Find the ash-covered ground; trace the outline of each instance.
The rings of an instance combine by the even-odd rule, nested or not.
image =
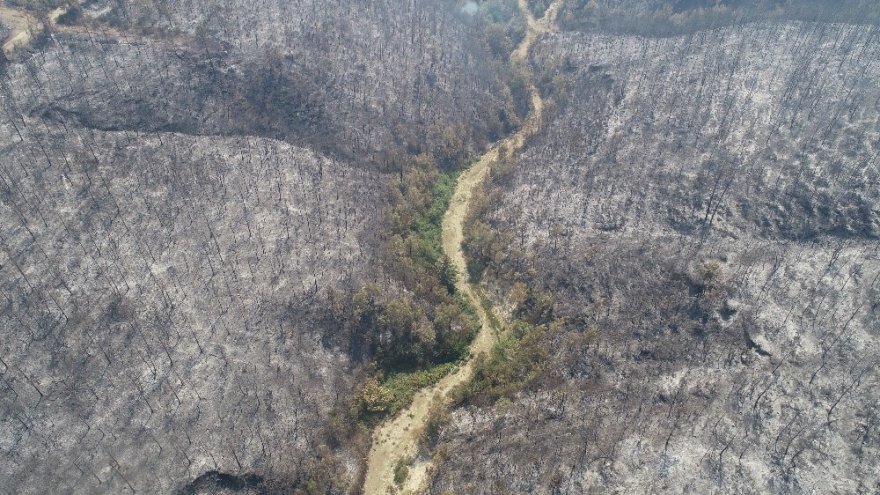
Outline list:
[[[265,492],[324,489],[334,493],[358,489],[368,440],[359,436],[340,446],[333,441],[335,413],[347,409],[370,356],[352,355],[336,322],[329,315],[328,291],[353,291],[369,280],[399,287],[385,272],[382,254],[389,201],[387,155],[428,153],[452,139],[473,153],[505,131],[513,98],[492,60],[480,24],[460,12],[457,2],[342,2],[287,1],[97,2],[78,7],[2,65],[0,133],[0,358],[0,493],[209,493],[222,488]],[[41,16],[55,4],[18,3]]]
[[[494,199],[481,220],[492,229],[484,279],[502,304],[515,281],[554,295],[553,315],[565,324],[541,337],[548,361],[524,390],[494,404],[459,407],[438,440],[445,459],[431,493],[874,493],[878,490],[880,301],[880,91],[880,31],[875,25],[782,21],[739,24],[660,38],[585,29],[548,36],[534,50],[531,61],[554,108],[543,129],[489,187]]]

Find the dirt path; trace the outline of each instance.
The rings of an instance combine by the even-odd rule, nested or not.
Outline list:
[[[430,460],[417,460],[410,463],[406,481],[399,488],[394,481],[394,468],[401,459],[413,459],[417,454],[419,439],[426,426],[429,412],[436,403],[447,404],[447,394],[454,388],[470,379],[474,370],[474,357],[491,350],[497,339],[497,335],[477,295],[476,288],[466,280],[466,262],[462,247],[464,222],[472,196],[482,183],[502,149],[514,151],[522,147],[526,139],[540,128],[543,110],[543,102],[537,89],[529,82],[532,111],[522,128],[516,133],[496,143],[469,169],[461,175],[443,222],[443,250],[456,266],[460,275],[455,287],[476,307],[482,327],[470,346],[471,358],[437,383],[419,392],[409,407],[379,426],[374,432],[372,447],[368,457],[367,473],[363,491],[364,495],[385,495],[389,493],[414,494],[425,488],[431,469]],[[552,31],[553,22],[560,0],[555,1],[541,20],[535,20],[527,8],[526,0],[519,0],[519,7],[528,20],[528,30],[524,39],[511,56],[512,63],[525,63],[530,47],[541,34]]]
[[[15,52],[30,45],[34,38],[46,30],[53,32],[64,32],[78,34],[90,34],[96,32],[103,36],[118,39],[128,39],[125,34],[110,28],[104,27],[96,31],[86,26],[74,25],[64,25],[58,24],[59,19],[67,13],[75,6],[83,5],[86,0],[79,0],[74,3],[47,11],[43,22],[30,12],[13,8],[0,4],[0,23],[10,28],[11,32],[2,45],[3,54],[9,59]]]
[[[0,23],[8,27],[11,31],[9,35],[2,45],[2,51],[5,56],[9,57],[17,50],[30,44],[32,40],[35,36],[43,31],[44,27],[42,23],[33,15],[25,11],[8,7],[4,5],[0,5]]]

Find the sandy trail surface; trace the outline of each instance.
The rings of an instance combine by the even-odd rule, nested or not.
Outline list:
[[[80,25],[74,25],[58,24],[59,19],[71,10],[74,6],[84,4],[86,0],[80,0],[74,4],[58,7],[47,12],[43,20],[39,19],[31,12],[6,6],[4,2],[0,2],[0,23],[8,27],[11,31],[10,35],[3,41],[2,50],[4,55],[9,59],[17,51],[29,46],[37,36],[47,30],[51,32],[61,32],[85,35],[97,34],[102,37],[123,40],[130,40],[132,36],[105,26],[97,28]]]
[[[481,324],[480,330],[471,345],[470,358],[437,383],[418,392],[409,407],[403,410],[395,417],[384,422],[374,431],[372,446],[368,458],[367,473],[363,490],[364,495],[384,495],[390,493],[413,494],[425,489],[432,467],[430,460],[416,458],[420,438],[425,430],[430,412],[436,404],[447,405],[449,392],[472,378],[476,356],[489,353],[498,339],[498,329],[493,328],[491,321],[477,293],[478,289],[467,281],[466,259],[462,249],[464,222],[473,197],[488,174],[492,165],[498,161],[501,150],[514,151],[520,149],[528,137],[540,129],[543,109],[543,102],[536,87],[529,81],[532,111],[519,131],[497,142],[471,167],[459,176],[455,191],[443,221],[442,238],[444,254],[457,266],[459,275],[455,288],[476,308]],[[525,0],[519,0],[519,7],[528,20],[527,35],[511,55],[511,63],[525,63],[531,46],[542,34],[553,31],[553,21],[560,2],[556,0],[539,21],[530,14]],[[399,487],[394,480],[394,469],[402,459],[408,462],[409,471],[405,481]]]
[[[11,31],[7,39],[3,41],[2,48],[3,54],[8,57],[14,54],[15,51],[30,44],[34,37],[43,31],[45,25],[29,12],[9,7],[4,4],[0,4],[0,23],[8,27]]]

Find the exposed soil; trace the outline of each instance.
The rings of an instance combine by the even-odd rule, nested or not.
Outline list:
[[[11,56],[15,51],[30,44],[35,35],[39,33],[43,30],[43,24],[35,17],[31,14],[27,12],[4,6],[0,6],[0,23],[9,27],[11,31],[7,39],[3,41],[2,48],[3,54],[7,57]]]
[[[520,130],[496,143],[470,168],[461,175],[443,222],[443,250],[458,269],[459,277],[455,289],[467,298],[476,309],[481,322],[481,328],[471,345],[469,359],[436,384],[419,392],[409,407],[377,428],[373,436],[373,443],[368,459],[368,468],[363,492],[367,495],[395,493],[394,469],[401,459],[411,459],[416,457],[420,437],[425,428],[431,408],[439,401],[448,401],[448,392],[471,378],[476,356],[490,351],[497,339],[497,330],[492,326],[483,304],[477,294],[478,289],[466,279],[466,262],[462,247],[464,222],[473,196],[498,158],[501,150],[515,151],[522,147],[527,137],[541,129],[543,102],[537,89],[529,82],[529,91],[531,96],[532,112]],[[520,0],[519,5],[528,22],[528,33],[511,56],[511,63],[524,63],[530,47],[542,34],[550,31],[559,2],[554,3],[543,19],[537,20],[529,12],[525,0]],[[429,459],[417,459],[410,467],[408,475],[399,493],[415,493],[424,487],[432,466]]]

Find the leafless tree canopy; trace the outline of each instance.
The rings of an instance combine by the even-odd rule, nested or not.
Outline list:
[[[513,103],[504,75],[496,69],[479,21],[462,15],[456,2],[236,2],[87,2],[2,64],[0,131],[0,306],[0,493],[197,493],[219,488],[293,491],[321,477],[321,486],[336,492],[357,486],[364,445],[329,445],[325,435],[334,414],[349,407],[364,356],[353,356],[329,310],[328,293],[354,291],[369,280],[388,292],[401,290],[384,270],[381,253],[389,204],[386,156],[400,149],[409,157],[428,150],[452,131],[472,153],[502,131],[497,115]],[[55,5],[18,3],[40,16]]]
[[[538,38],[522,67],[505,61],[527,30],[514,0],[87,0],[16,0],[3,3],[42,22],[27,45],[0,56],[0,493],[358,493],[370,437],[352,419],[353,404],[387,358],[405,362],[424,341],[465,350],[469,318],[455,302],[447,258],[427,268],[409,262],[431,249],[405,233],[436,203],[434,185],[519,126],[530,110],[526,80],[535,81],[546,105],[542,127],[513,157],[504,153],[473,207],[464,247],[491,303],[524,322],[493,357],[522,359],[495,376],[492,391],[466,389],[449,415],[437,414],[422,453],[435,461],[430,493],[878,493],[880,486],[880,10],[874,0],[563,0],[552,32]],[[551,2],[528,0],[527,8],[541,17]],[[17,29],[6,19],[0,28],[3,41]],[[433,362],[430,348],[413,365]],[[394,334],[394,316],[408,332]]]
[[[495,179],[489,191],[495,199],[481,219],[498,237],[474,241],[487,266],[484,278],[502,301],[515,281],[555,294],[554,315],[565,320],[564,330],[544,337],[551,362],[525,390],[491,407],[461,407],[439,439],[447,460],[434,483],[432,493],[658,493],[808,493],[821,492],[874,493],[878,488],[878,370],[880,271],[880,134],[880,44],[876,25],[817,22],[753,22],[659,38],[624,35],[598,27],[546,37],[533,52],[532,63],[555,110],[543,130]]]

